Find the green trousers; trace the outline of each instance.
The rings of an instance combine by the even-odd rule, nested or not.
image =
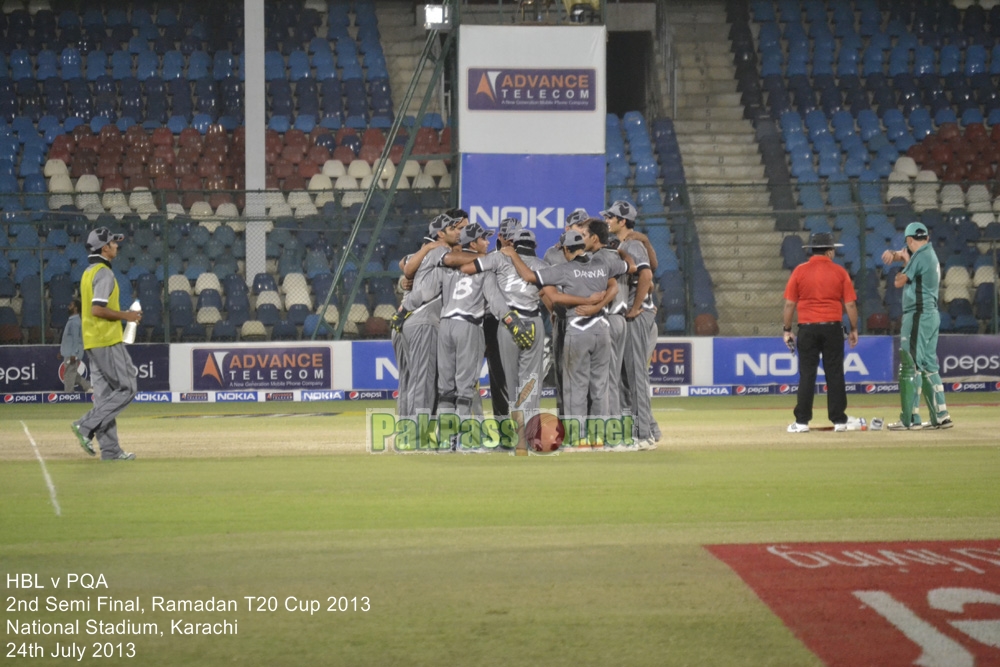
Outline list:
[[[940,322],[940,315],[935,311],[918,313],[910,312],[903,315],[900,337],[900,361],[899,378],[901,405],[900,421],[905,425],[921,423],[919,412],[921,393],[927,405],[931,424],[936,425],[949,417],[945,401],[942,381],[939,374],[939,366],[936,353]]]

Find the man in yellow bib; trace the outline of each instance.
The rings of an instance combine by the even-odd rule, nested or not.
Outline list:
[[[95,437],[100,447],[102,460],[133,460],[136,455],[122,450],[118,441],[116,418],[129,404],[135,396],[137,388],[136,369],[123,343],[121,322],[140,322],[142,312],[121,309],[119,288],[110,263],[117,255],[119,242],[123,240],[123,235],[111,233],[109,229],[102,227],[90,232],[86,243],[90,265],[81,278],[82,327],[84,347],[90,357],[95,406],[71,426],[82,448],[92,456],[96,454],[92,441]]]

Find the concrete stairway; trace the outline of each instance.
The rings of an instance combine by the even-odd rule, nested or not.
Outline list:
[[[751,122],[744,119],[733,66],[724,3],[716,0],[686,3],[667,3],[665,7],[674,36],[674,52],[678,62],[678,108],[674,120],[705,264],[711,275],[719,314],[720,335],[741,336],[780,334],[782,294],[787,277],[780,255],[781,234],[776,231],[761,158]]]
[[[400,112],[400,104],[412,79],[428,33],[421,24],[417,26],[413,3],[403,1],[381,0],[375,4],[379,30],[390,78],[390,86],[396,113]],[[423,98],[433,70],[433,63],[428,63],[419,79],[420,83],[408,111],[408,115],[415,115]],[[440,96],[434,95],[426,111],[441,113]]]

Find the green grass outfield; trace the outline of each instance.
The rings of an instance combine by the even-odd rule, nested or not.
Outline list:
[[[123,442],[140,457],[133,463],[103,463],[83,455],[67,427],[82,405],[0,406],[0,582],[17,573],[37,574],[45,590],[4,589],[4,645],[77,643],[89,651],[84,664],[183,665],[817,665],[817,660],[725,565],[711,557],[700,545],[731,542],[996,538],[1000,521],[1000,395],[948,394],[956,428],[940,432],[784,433],[795,398],[786,396],[653,400],[665,436],[656,452],[571,454],[525,458],[502,455],[372,456],[364,453],[364,408],[390,404],[320,403],[132,405],[118,422]],[[8,631],[7,619],[65,622],[76,618],[156,624],[164,636],[17,636]],[[155,612],[153,596],[169,599],[236,599],[236,613]],[[849,396],[850,414],[895,419],[895,396]],[[229,636],[171,635],[171,620],[198,623],[238,622],[238,634]],[[135,658],[99,661],[91,656],[94,641],[134,644]],[[144,613],[96,611],[98,595],[139,600]],[[90,612],[44,612],[48,598],[91,601]],[[103,575],[107,589],[64,588],[69,573]],[[368,598],[369,611],[327,611],[329,597]],[[44,460],[62,513],[56,517],[46,482],[23,423]],[[244,596],[275,598],[279,611],[250,611]],[[284,611],[289,597],[292,604],[317,599],[322,612]],[[7,611],[37,596],[43,611]],[[66,660],[35,659],[26,664],[65,664]],[[825,414],[823,398],[817,396],[817,416]],[[60,577],[61,588],[53,589],[48,577]]]

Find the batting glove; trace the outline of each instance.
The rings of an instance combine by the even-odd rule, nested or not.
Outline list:
[[[390,325],[392,329],[401,334],[405,320],[413,313],[413,312],[405,309],[400,309],[394,314],[390,321]]]
[[[511,334],[515,342],[520,349],[527,349],[531,347],[535,340],[535,324],[522,318],[516,311],[508,311],[502,321]]]

